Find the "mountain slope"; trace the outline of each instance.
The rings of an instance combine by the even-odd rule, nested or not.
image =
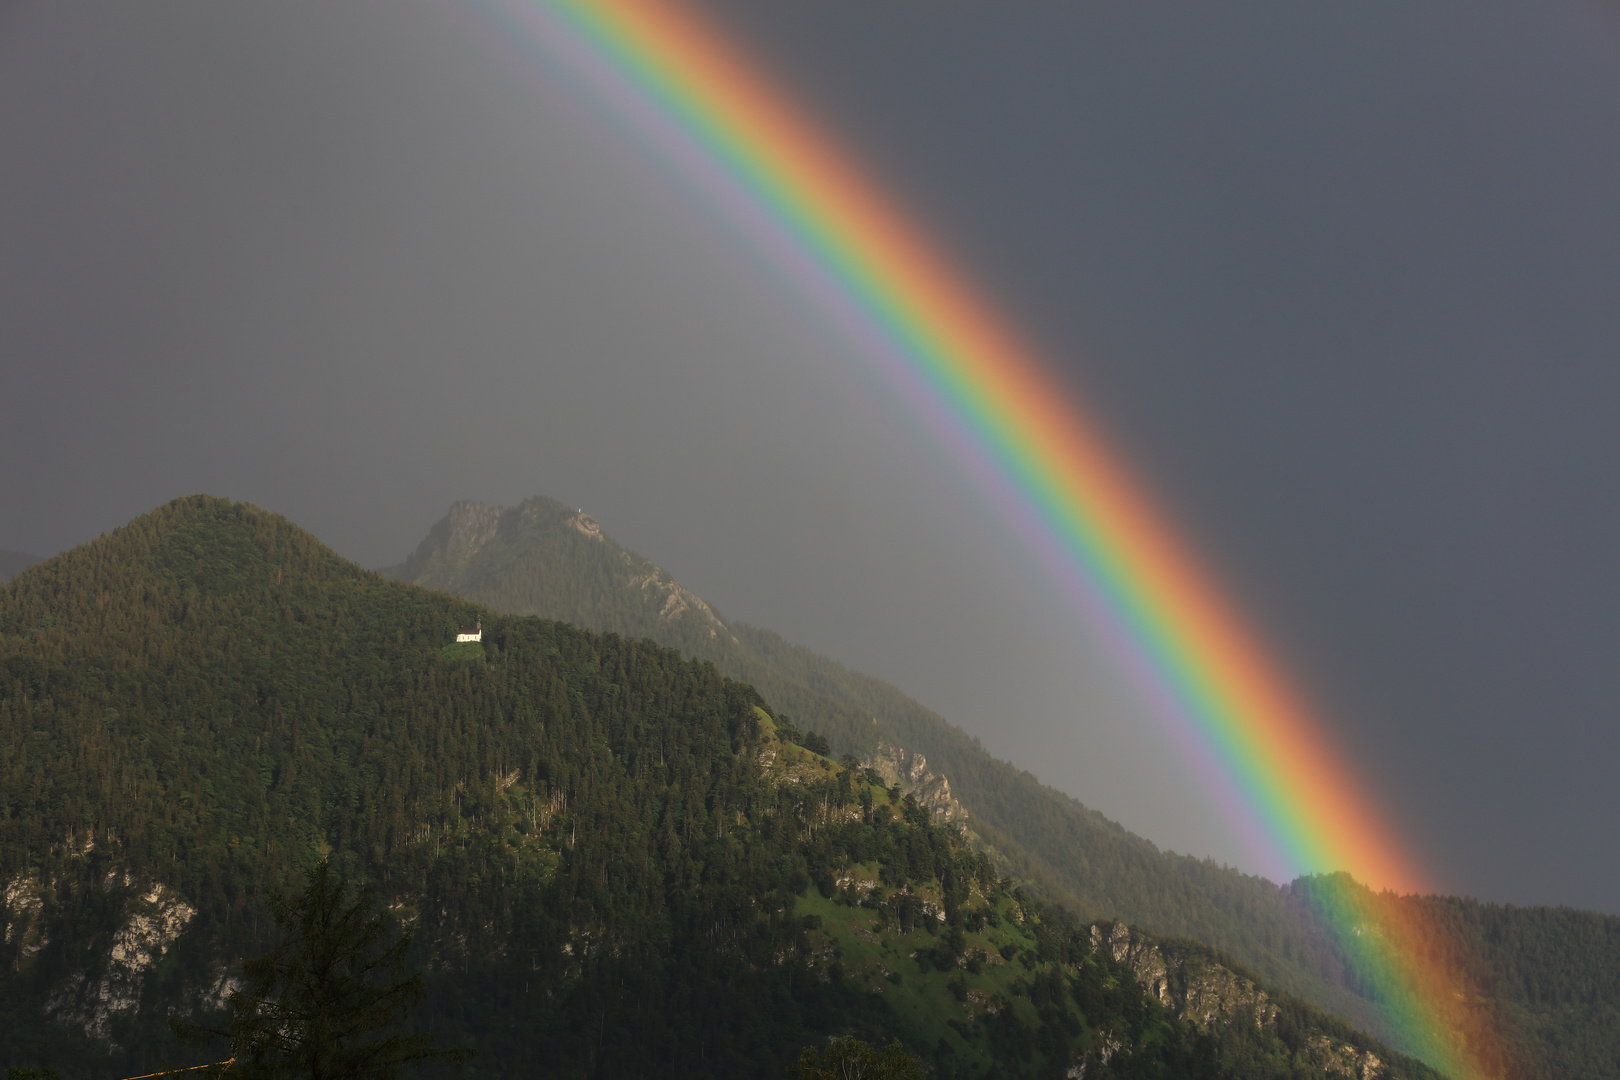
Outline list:
[[[945,794],[935,808],[966,813],[970,830],[1014,873],[1077,910],[1204,942],[1232,955],[1266,980],[1374,1031],[1382,1024],[1377,993],[1356,976],[1349,957],[1321,931],[1305,887],[1282,887],[1210,862],[1164,852],[1020,769],[991,757],[978,742],[890,685],[792,644],[772,632],[729,621],[653,563],[616,545],[589,515],[538,496],[510,510],[459,501],[405,562],[383,573],[482,602],[497,610],[563,619],[581,626],[646,637],[712,661],[724,674],[749,682],[803,727],[824,733],[834,751],[890,760],[901,746],[908,765]],[[1458,986],[1496,1002],[1499,1016],[1481,1022],[1491,1028],[1510,1022],[1530,1076],[1620,1077],[1620,919],[1590,913],[1514,908],[1435,898],[1385,898],[1380,903],[1411,906],[1454,931],[1487,961],[1451,972]]]
[[[130,1075],[178,1056],[162,1018],[217,1011],[238,959],[271,943],[263,899],[324,855],[351,879],[369,882],[413,932],[434,991],[425,1022],[481,1052],[469,1075],[778,1076],[801,1047],[838,1032],[907,1040],[945,1077],[1046,1075],[1310,1078],[1347,1070],[1370,1077],[1432,1075],[1197,946],[1080,920],[1015,888],[901,786],[802,746],[753,689],[660,645],[530,617],[501,616],[445,594],[402,585],[348,564],[285,520],[246,505],[195,496],[172,503],[103,538],[30,569],[0,591],[0,1064]],[[480,618],[483,640],[453,645],[456,628]]]

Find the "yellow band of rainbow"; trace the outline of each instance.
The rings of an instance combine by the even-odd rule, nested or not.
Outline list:
[[[667,0],[500,0],[495,5],[509,25],[529,31],[540,48],[575,65],[620,108],[634,113],[661,148],[718,180],[728,211],[765,225],[767,240],[816,275],[815,288],[910,372],[1044,529],[1177,708],[1181,720],[1210,749],[1280,859],[1294,873],[1345,871],[1375,888],[1417,892],[1424,884],[1390,828],[1358,785],[1316,718],[1262,651],[1230,604],[1176,539],[1069,393],[899,210],[716,31],[691,12]],[[1348,898],[1322,904],[1323,914],[1358,962],[1378,967],[1392,1024],[1409,1047],[1458,1079],[1494,1073],[1446,1032],[1460,1031],[1443,976],[1364,936],[1367,913]]]

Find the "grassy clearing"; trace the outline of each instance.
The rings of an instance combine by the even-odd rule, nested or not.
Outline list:
[[[874,909],[848,905],[841,897],[829,899],[813,889],[795,905],[796,914],[819,916],[822,925],[811,937],[824,950],[820,963],[846,980],[884,998],[910,1036],[911,1045],[942,1051],[948,1047],[960,1066],[996,1070],[984,1027],[976,1022],[1007,1008],[1029,1025],[1039,1022],[1027,996],[1029,968],[1022,959],[1036,944],[1018,925],[1016,904],[1009,899],[985,910],[994,913],[995,924],[964,935],[966,945],[960,958],[950,958],[945,923],[930,915],[906,933]],[[877,880],[877,867],[851,867],[850,874]]]
[[[486,653],[481,642],[461,642],[447,644],[440,650],[440,660],[448,662],[475,662],[482,663],[486,661]]]

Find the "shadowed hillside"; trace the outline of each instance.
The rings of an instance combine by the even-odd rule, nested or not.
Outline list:
[[[273,943],[265,901],[324,857],[348,880],[369,883],[412,935],[432,992],[421,1021],[453,1043],[479,1049],[464,1075],[647,1076],[780,1076],[801,1048],[840,1033],[905,1041],[942,1077],[1062,1076],[1312,1079],[1332,1074],[1429,1080],[1433,1073],[1260,981],[1222,954],[1116,923],[1091,923],[1022,889],[916,799],[920,786],[827,754],[748,686],[653,642],[485,610],[465,600],[388,580],[344,561],[286,520],[247,505],[192,496],[26,571],[0,591],[0,1064],[118,1077],[220,1056],[176,1047],[164,1021],[171,1015],[216,1022],[240,960]],[[455,644],[456,628],[482,619],[482,641]]]
[[[1165,852],[1022,770],[992,757],[972,738],[899,690],[759,628],[731,622],[648,560],[616,545],[589,515],[540,496],[509,509],[459,501],[405,562],[383,573],[515,613],[534,614],[621,634],[647,637],[711,661],[726,675],[749,682],[803,728],[824,734],[835,751],[908,775],[940,816],[964,818],[977,844],[995,855],[1003,869],[1090,917],[1117,918],[1164,934],[1195,939],[1226,952],[1270,982],[1372,1030],[1380,1030],[1379,990],[1358,978],[1339,946],[1322,932],[1311,905],[1309,881],[1285,887],[1208,861]],[[1526,1050],[1526,1076],[1620,1077],[1620,918],[1560,909],[1523,909],[1444,898],[1386,898],[1385,903],[1415,905],[1485,959],[1453,974],[1460,984],[1494,1000]]]

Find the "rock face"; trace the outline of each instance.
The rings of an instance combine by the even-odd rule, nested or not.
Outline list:
[[[112,1019],[137,1010],[148,976],[196,914],[194,909],[162,883],[139,883],[127,873],[109,875],[102,887],[109,891],[127,891],[122,921],[88,965],[52,987],[46,1001],[47,1015],[94,1038],[110,1040]],[[19,965],[48,944],[37,921],[41,906],[38,878],[14,879],[6,889],[8,942],[14,928],[22,937]]]
[[[952,795],[948,779],[930,770],[926,758],[921,754],[880,742],[874,754],[862,762],[862,766],[873,769],[890,785],[899,784],[909,790],[920,804],[930,809],[938,820],[965,826],[968,815],[964,806]]]
[[[16,947],[11,954],[13,970],[27,970],[52,942],[44,921],[46,893],[62,896],[62,890],[81,886],[97,889],[112,898],[119,918],[111,930],[91,938],[89,949],[73,973],[50,986],[45,1001],[46,1016],[94,1038],[111,1041],[115,1020],[138,1010],[150,975],[193,919],[197,912],[172,889],[160,883],[138,880],[127,872],[111,872],[97,883],[72,886],[63,881],[43,881],[37,872],[15,874],[0,890],[0,924],[4,945]],[[229,974],[222,974],[214,998],[205,993],[200,1004],[218,1008],[229,989]],[[64,848],[81,857],[94,845],[90,839],[76,844],[71,836]]]
[[[587,538],[602,542],[604,536],[597,522],[582,510],[567,521],[567,525]],[[520,517],[524,524],[531,524],[539,518],[539,508],[531,505],[522,508]]]
[[[1311,1039],[1309,1044],[1312,1061],[1331,1076],[1340,1076],[1355,1080],[1379,1080],[1392,1075],[1378,1056],[1318,1034]]]
[[[578,621],[587,628],[640,635],[668,625],[712,639],[731,632],[713,609],[659,566],[612,543],[589,513],[538,496],[509,509],[470,500],[456,501],[406,562],[383,573],[416,584],[459,594],[505,611]],[[593,596],[585,603],[568,592],[579,584],[558,568],[569,566],[568,547],[582,539],[598,545],[596,559],[607,557],[618,596]],[[626,597],[637,597],[638,612],[621,611],[618,624],[608,625],[583,615],[621,604]],[[548,575],[556,588],[547,588]]]
[[[628,552],[620,552],[628,570],[630,583],[654,600],[660,620],[673,621],[689,615],[714,638],[728,628],[706,602],[679,584],[663,569]]]
[[[461,563],[474,557],[497,534],[502,510],[478,502],[465,500],[453,504],[448,515],[441,525],[445,530],[443,541],[445,556],[454,563]]]
[[[1252,981],[1202,957],[1168,953],[1157,944],[1132,933],[1124,923],[1115,923],[1110,927],[1094,924],[1091,929],[1092,948],[1107,951],[1117,963],[1128,965],[1140,985],[1173,1013],[1205,1031],[1221,1025],[1242,1025],[1264,1028],[1275,1023],[1277,1008]]]
[[[42,884],[38,875],[19,873],[6,883],[3,893],[4,910],[0,912],[4,926],[3,943],[9,946],[16,942],[18,949],[15,964],[18,969],[49,943],[39,919],[43,908]]]
[[[1206,1032],[1221,1026],[1243,1025],[1263,1029],[1275,1026],[1279,1008],[1250,980],[1205,955],[1166,948],[1121,923],[1101,923],[1091,926],[1092,949],[1106,952],[1115,962],[1127,966],[1141,986],[1172,1013]],[[1329,1076],[1358,1080],[1399,1080],[1396,1074],[1374,1053],[1319,1034],[1312,1037],[1306,1047],[1311,1064]],[[1083,1069],[1070,1075],[1084,1076]]]

